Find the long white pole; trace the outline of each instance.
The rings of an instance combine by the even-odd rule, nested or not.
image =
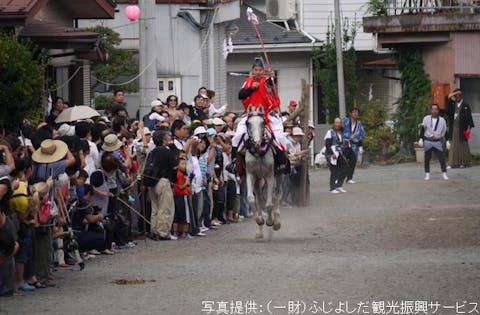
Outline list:
[[[339,104],[339,111],[340,117],[345,117],[346,115],[345,93],[343,63],[342,35],[341,23],[340,10],[340,0],[334,0],[335,6],[335,35],[336,49],[337,71],[338,90]]]
[[[155,35],[155,17],[156,7],[155,0],[139,0],[138,4],[141,10],[141,15],[139,22],[140,52],[139,50],[140,69],[144,69],[148,66],[144,73],[139,77],[140,99],[140,118],[149,113],[150,111],[150,104],[158,95],[158,91],[156,56],[157,53]]]

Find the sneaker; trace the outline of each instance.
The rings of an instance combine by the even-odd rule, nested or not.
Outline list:
[[[217,226],[221,226],[222,224],[219,220],[215,219],[211,221],[212,225]]]
[[[449,180],[449,179],[446,172],[445,172],[443,173],[442,174],[444,180]]]
[[[338,191],[342,193],[346,193],[347,192],[344,188],[343,190],[343,187],[338,187],[340,188],[337,188]]]
[[[101,253],[97,250],[93,249],[95,250],[90,250],[88,253],[92,255],[101,255]]]
[[[202,237],[206,236],[206,234],[202,232],[200,232],[194,235],[195,236]]]
[[[182,234],[178,235],[178,240],[191,240],[192,238],[192,236],[188,233],[180,233]]]
[[[447,169],[451,169],[452,168],[449,164],[447,167]]]
[[[430,180],[430,173],[425,173],[425,177],[424,180],[426,181]]]
[[[336,189],[334,189],[329,192],[333,194],[337,194],[342,193]]]
[[[170,240],[178,240],[178,237],[174,235],[170,235]]]
[[[27,284],[29,283],[24,282],[21,286],[17,288],[18,290],[23,291],[34,291],[35,289],[35,287],[31,285]]]
[[[83,256],[83,259],[86,260],[91,260],[96,258],[96,257],[95,255],[87,254]]]
[[[63,263],[62,264],[58,264],[58,267],[62,269],[69,269],[71,266],[67,264]]]
[[[204,233],[210,230],[209,228],[205,227],[200,227],[200,233]]]
[[[137,244],[136,242],[129,241],[127,244],[128,247],[131,248],[135,247]]]
[[[102,254],[107,255],[114,255],[114,252],[112,250],[106,249],[102,251]]]
[[[357,183],[353,180],[351,179],[346,182],[349,184],[355,184]]]

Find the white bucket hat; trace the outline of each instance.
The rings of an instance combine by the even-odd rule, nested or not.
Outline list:
[[[300,127],[294,127],[292,131],[292,135],[295,136],[303,136],[305,135],[303,131]]]

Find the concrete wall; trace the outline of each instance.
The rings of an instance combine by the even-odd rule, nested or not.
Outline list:
[[[185,20],[176,17],[181,5],[156,5],[155,22],[157,32],[155,40],[155,48],[157,52],[157,57],[156,64],[158,77],[181,77],[181,94],[179,98],[189,103],[192,101],[202,83],[202,69],[201,64],[207,61],[202,59],[202,54],[200,50],[201,40],[201,36],[200,31],[189,24]],[[120,4],[118,6],[120,12],[115,15],[115,19],[111,20],[86,20],[80,21],[80,27],[88,27],[98,25],[108,26],[120,34],[122,41],[119,48],[138,50],[139,46],[139,33],[138,22],[130,22],[125,16],[124,12],[126,5]],[[134,112],[139,104],[139,99],[138,95],[132,95],[129,99],[129,110]],[[189,11],[198,22],[200,19],[200,11],[196,10]]]
[[[181,78],[181,91],[180,100],[190,104],[200,86],[205,86],[216,91],[217,95],[217,104],[222,104],[227,101],[226,84],[226,62],[223,57],[223,41],[225,34],[223,23],[215,24],[210,34],[212,41],[210,43],[210,38],[206,38],[207,30],[201,31],[187,23],[184,19],[178,18],[177,14],[184,5],[168,4],[157,4],[155,13],[157,34],[156,33],[155,45],[157,53],[157,76],[165,78]],[[97,25],[104,25],[112,28],[119,33],[122,40],[119,48],[139,50],[139,31],[138,22],[130,22],[125,16],[124,12],[126,4],[117,4],[119,11],[113,20],[88,20],[80,21],[80,27],[87,27]],[[234,4],[227,4],[221,8],[226,10],[224,18],[228,18],[228,13],[236,13]],[[200,22],[201,18],[199,10],[189,10],[196,21]],[[213,54],[213,65],[210,64],[209,54]],[[140,101],[133,95],[132,104]],[[220,13],[216,20],[222,18]]]

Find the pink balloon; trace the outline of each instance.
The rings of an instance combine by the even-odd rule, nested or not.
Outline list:
[[[141,13],[140,8],[136,5],[131,4],[126,7],[125,12],[126,17],[131,21],[134,22],[139,18]]]

